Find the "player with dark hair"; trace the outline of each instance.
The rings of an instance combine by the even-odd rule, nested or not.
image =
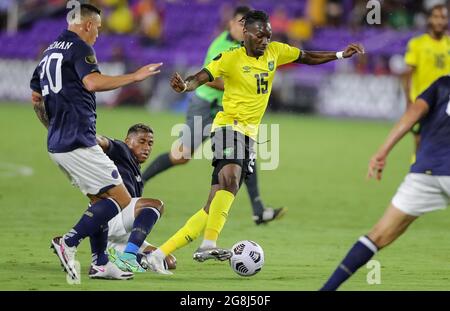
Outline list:
[[[304,51],[286,44],[270,41],[272,33],[267,13],[260,11],[250,11],[243,17],[244,27],[244,40],[243,45],[217,55],[207,66],[197,73],[183,80],[177,72],[171,79],[171,86],[177,92],[193,91],[202,85],[221,76],[224,81],[223,111],[217,113],[213,123],[211,136],[214,158],[212,164],[214,168],[209,197],[205,206],[192,216],[182,228],[149,257],[149,264],[154,266],[156,271],[162,270],[162,259],[177,249],[186,245],[204,232],[203,242],[194,254],[194,259],[200,262],[210,259],[226,260],[231,257],[231,251],[217,247],[216,242],[225,223],[231,206],[244,178],[252,173],[255,156],[253,148],[258,132],[258,128],[268,103],[276,68],[281,65],[294,62],[312,65],[316,65],[342,58],[348,58],[355,54],[364,52],[362,46],[355,44],[350,45],[342,52],[316,52]]]
[[[100,73],[94,51],[92,47],[98,36],[98,30],[101,25],[100,10],[91,5],[83,4],[78,15],[70,16],[68,29],[63,31],[59,36],[43,53],[43,57],[33,74],[30,84],[32,91],[32,104],[40,121],[48,128],[47,146],[50,157],[82,192],[95,202],[85,211],[77,224],[62,237],[56,237],[51,241],[51,245],[68,275],[77,284],[81,279],[76,267],[75,255],[78,246],[83,239],[89,236],[91,240],[92,251],[96,259],[91,266],[88,277],[111,279],[128,279],[132,277],[132,273],[122,271],[109,261],[104,249],[106,236],[97,233],[107,230],[107,223],[131,202],[131,198],[114,163],[108,158],[97,144],[96,137],[96,103],[95,92],[112,90],[147,78],[158,73],[161,64],[146,65],[133,73],[117,76],[108,76]]]
[[[439,4],[432,7],[428,12],[428,32],[413,38],[409,41],[405,57],[405,62],[407,66],[404,82],[404,89],[407,100],[407,106],[411,105],[419,95],[437,79],[442,76],[450,74],[450,37],[446,34],[448,26],[448,11],[445,4]],[[415,153],[420,143],[420,127],[418,124],[411,129],[415,139]]]
[[[153,131],[149,126],[139,123],[130,127],[124,141],[118,140],[113,140],[106,137],[97,135],[97,142],[106,154],[116,165],[126,187],[132,198],[130,204],[126,207],[121,212],[108,222],[109,229],[107,233],[103,232],[98,233],[108,235],[108,251],[110,260],[124,271],[137,272],[142,272],[146,271],[142,267],[142,258],[155,249],[155,247],[145,241],[152,228],[162,215],[164,211],[164,205],[161,200],[148,198],[142,198],[143,188],[143,184],[140,171],[140,165],[148,159],[151,153],[154,139]],[[174,256],[170,256],[165,260],[169,268],[174,269],[176,262]]]
[[[447,208],[449,203],[450,189],[450,116],[449,109],[450,87],[450,77],[446,76],[437,80],[417,98],[414,104],[409,106],[407,110],[399,121],[393,128],[385,141],[371,159],[369,164],[368,177],[380,180],[389,154],[394,147],[408,132],[416,122],[420,122],[422,140],[417,151],[417,158],[403,182],[398,189],[384,215],[366,236],[360,237],[323,287],[322,290],[335,290],[362,266],[366,264],[378,251],[392,243],[420,216],[426,213]]]
[[[160,155],[146,169],[142,175],[145,183],[158,174],[174,166],[188,163],[196,149],[206,140],[210,137],[204,134],[204,129],[210,127],[217,113],[222,110],[222,100],[224,87],[222,78],[219,78],[199,87],[189,99],[189,104],[186,117],[186,132],[183,132],[179,145],[174,145],[171,151]],[[213,58],[222,52],[239,45],[243,38],[243,16],[251,10],[246,6],[238,6],[234,11],[232,18],[228,24],[228,30],[221,33],[211,44],[209,48],[203,65],[206,66],[213,60]],[[256,171],[245,180],[253,211],[253,219],[257,225],[266,223],[283,216],[285,209],[280,207],[276,209],[269,207],[265,208],[260,196],[257,181],[257,169]]]

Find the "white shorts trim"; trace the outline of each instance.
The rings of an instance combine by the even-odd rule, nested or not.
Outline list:
[[[87,148],[79,148],[67,153],[49,153],[50,157],[70,179],[73,185],[79,188],[84,195],[88,194],[95,195],[104,189],[122,184],[122,179],[115,165],[103,151],[99,145]]]
[[[398,209],[407,214],[413,216],[420,216],[426,213],[438,210],[444,209],[448,206],[450,190],[450,176],[433,176],[424,174],[412,173],[406,174],[406,176],[402,184],[401,184],[392,200],[392,204]]]

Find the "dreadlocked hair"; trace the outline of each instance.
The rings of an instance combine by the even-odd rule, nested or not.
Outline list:
[[[243,16],[243,18],[239,21],[244,22],[244,26],[247,26],[252,24],[256,22],[260,22],[265,23],[269,22],[269,17],[264,11],[256,10],[251,10]]]

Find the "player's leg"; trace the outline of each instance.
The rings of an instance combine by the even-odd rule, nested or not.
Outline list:
[[[218,184],[212,186],[205,207],[202,208],[189,218],[182,228],[181,228],[172,236],[151,254],[148,259],[152,266],[151,267],[154,272],[162,273],[159,271],[164,271],[162,262],[166,257],[171,255],[174,251],[187,245],[199,237],[204,230],[208,219],[208,214],[209,206],[219,188]]]
[[[155,199],[141,198],[139,199],[133,199],[132,202],[136,202],[133,206],[129,206],[123,210],[122,214],[123,222],[126,231],[130,233],[126,247],[123,253],[118,253],[118,261],[115,262],[122,270],[134,272],[145,272],[137,261],[137,255],[146,238],[151,231],[153,227],[162,215],[164,211],[164,205],[162,201]]]
[[[210,104],[194,95],[189,99],[189,103],[185,125],[185,131],[182,132],[178,141],[173,145],[171,150],[158,156],[143,173],[142,176],[144,183],[146,182],[155,176],[174,166],[186,164],[190,161],[194,152],[208,136],[203,136],[203,128],[212,121],[210,114]]]
[[[383,216],[369,233],[359,239],[323,287],[322,290],[335,290],[347,279],[363,265],[369,261],[378,250],[385,247],[397,239],[419,215],[433,211],[446,208],[448,204],[448,195],[450,188],[450,177],[432,176],[424,174],[416,174],[410,173],[406,177],[393,199],[391,204]]]
[[[212,136],[212,148],[214,155],[213,163],[214,169],[212,176],[212,185],[217,185],[219,186],[210,204],[207,222],[202,243],[194,254],[194,260],[201,262],[210,259],[226,260],[232,256],[230,251],[217,248],[217,241],[226,221],[231,206],[243,180],[247,173],[247,168],[250,162],[250,148],[253,154],[253,146],[250,147],[250,142],[249,138],[240,133],[228,128],[220,128],[215,131]]]
[[[64,242],[69,247],[77,247],[83,239],[96,233],[100,227],[106,224],[111,219],[120,212],[122,208],[126,207],[131,200],[131,198],[125,186],[122,183],[111,188],[100,194],[98,194],[94,197],[100,198],[96,202],[90,205],[76,225],[65,235]],[[92,198],[92,195],[88,194],[88,197]]]
[[[321,290],[328,291],[335,290],[345,281],[361,267],[367,263],[377,252],[397,239],[417,217],[417,216],[408,215],[391,204],[388,208],[383,216],[369,233],[365,236],[360,237],[347,254],[335,271],[324,285]]]
[[[275,209],[270,207],[265,208],[261,199],[259,191],[256,164],[255,169],[253,173],[247,176],[245,182],[252,207],[253,213],[253,219],[257,225],[264,224],[273,220],[281,218],[285,214],[286,210],[284,207]]]
[[[105,279],[122,280],[126,280],[132,278],[133,274],[129,272],[123,271],[114,264],[108,260],[108,255],[107,257],[106,251],[108,232],[108,226],[107,223],[104,227],[103,225],[98,232],[90,237],[90,242],[93,256],[91,266],[89,272],[89,278],[94,279]]]
[[[128,204],[131,198],[123,183],[116,167],[112,161],[106,156],[98,145],[90,148],[80,148],[68,153],[50,154],[51,157],[57,164],[71,179],[73,184],[78,187],[85,194],[91,197],[95,196],[99,199],[94,203],[90,205],[76,225],[67,233],[62,237],[57,237],[52,240],[52,246],[66,270],[73,279],[79,279],[79,276],[74,269],[76,248],[85,237],[94,235],[111,219],[124,207]]]
[[[143,257],[138,260],[141,264],[142,265],[147,264],[146,270],[147,268],[148,270],[148,258],[153,252],[157,250],[157,247],[151,244],[146,241],[144,241],[142,253],[138,254],[138,258],[140,254]],[[177,265],[177,258],[172,254],[170,254],[164,258],[165,264],[166,265],[168,270],[175,270]]]

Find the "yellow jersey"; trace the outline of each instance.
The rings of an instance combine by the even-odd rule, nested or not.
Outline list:
[[[411,101],[415,101],[415,99],[437,79],[442,76],[450,74],[450,37],[446,35],[440,40],[433,39],[429,34],[423,34],[410,40],[408,44],[407,51],[405,55],[405,64],[416,67],[412,77],[410,92],[409,96]]]
[[[270,42],[263,55],[257,58],[248,56],[244,46],[233,48],[216,56],[204,69],[210,76],[211,81],[218,77],[222,77],[224,83],[223,106],[223,110],[216,115],[212,127],[212,131],[219,127],[230,126],[236,131],[257,140],[258,128],[267,106],[272,87],[272,83],[278,66],[296,61],[300,57],[301,52],[298,48],[277,42]]]

